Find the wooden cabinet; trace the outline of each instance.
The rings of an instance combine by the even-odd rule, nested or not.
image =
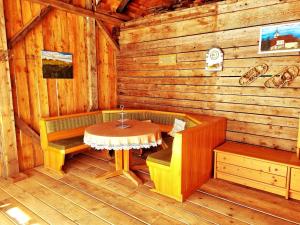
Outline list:
[[[291,168],[290,183],[290,197],[296,199],[300,200],[300,168]]]
[[[231,142],[227,142],[215,150],[215,164],[214,177],[258,189],[290,198],[300,199],[300,160],[294,159],[296,158],[296,154],[288,152],[249,145],[245,144]]]

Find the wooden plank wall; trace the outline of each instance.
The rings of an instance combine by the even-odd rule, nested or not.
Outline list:
[[[97,43],[108,44],[101,34],[96,35],[90,23],[87,25],[90,21],[83,17],[57,10],[53,10],[43,21],[43,22],[27,35],[25,39],[17,44],[11,51],[10,66],[13,94],[15,114],[21,118],[35,130],[39,132],[39,120],[41,117],[62,115],[87,111],[91,109],[96,110],[100,108],[108,108],[115,107],[116,103],[112,101],[102,102],[96,98],[99,103],[90,98],[94,90],[89,89],[99,86],[97,97],[109,95],[116,96],[116,93],[112,93],[110,85],[115,88],[116,82],[105,86],[109,91],[101,88],[101,84],[94,84],[92,83],[100,79],[107,83],[107,76],[112,76],[116,74],[116,70],[110,68],[110,60],[114,64],[114,53],[104,62],[96,59],[96,52],[91,50]],[[42,73],[41,50],[68,52],[73,53],[74,73],[74,79],[43,79]],[[4,5],[8,38],[11,38],[25,24],[38,14],[43,6],[24,0],[4,0]],[[17,130],[17,138],[19,162],[21,171],[27,169],[43,164],[43,154],[41,148],[37,145],[27,136],[23,133]],[[73,0],[73,4],[78,6],[85,7],[89,0]],[[108,45],[107,50],[104,54],[109,54],[114,50]],[[96,43],[92,43],[91,35],[94,35]],[[94,45],[88,48],[87,44]],[[108,97],[111,99],[116,99],[116,97]],[[91,51],[95,55],[91,57]],[[95,80],[93,75],[98,77]]]
[[[238,82],[240,75],[244,73],[257,64],[267,63],[270,68],[267,75],[272,75],[279,72],[283,67],[290,65],[300,65],[299,53],[288,53],[261,55],[257,54],[260,29],[262,25],[278,24],[291,21],[300,21],[300,0],[270,0],[266,1],[254,0],[240,0],[236,1],[226,1],[159,15],[147,17],[123,24],[120,37],[121,53],[117,60],[118,70],[118,101],[128,107],[190,112],[228,117],[227,139],[247,143],[292,151],[295,151],[300,107],[300,76],[289,88],[273,89],[267,89],[263,87],[265,77],[260,78],[248,87],[241,87]],[[223,49],[225,57],[224,68],[222,72],[207,73],[204,69],[206,51],[212,47],[219,47]],[[164,59],[176,58],[174,65],[167,65],[163,63]]]

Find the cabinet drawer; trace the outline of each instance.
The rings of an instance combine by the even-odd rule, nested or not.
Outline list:
[[[257,159],[253,158],[248,158],[241,156],[221,152],[217,152],[217,162],[221,162],[233,165],[239,166],[250,169],[257,170],[262,172],[269,173],[281,176],[286,177],[287,173],[287,166],[271,163]]]
[[[218,162],[217,165],[217,171],[219,171],[228,174],[234,175],[239,177],[243,177],[249,179],[267,184],[276,186],[284,188],[286,187],[286,177],[284,177],[256,170],[246,168],[229,164]]]
[[[276,194],[284,196],[286,195],[286,190],[287,189],[278,187],[271,185],[270,185],[255,181],[249,179],[236,176],[224,173],[217,171],[216,175],[216,179],[217,178],[229,181],[235,183],[258,189]]]
[[[300,193],[300,169],[292,168],[291,169],[291,178],[290,189],[295,191],[299,191]]]

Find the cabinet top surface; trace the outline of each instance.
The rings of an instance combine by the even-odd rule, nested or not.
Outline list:
[[[298,159],[297,158],[296,153],[284,151],[282,150],[277,150],[269,148],[240,143],[232,142],[227,142],[222,145],[216,148],[215,151],[218,151],[231,153],[248,157],[251,157],[269,161],[274,162],[300,167],[300,160]]]

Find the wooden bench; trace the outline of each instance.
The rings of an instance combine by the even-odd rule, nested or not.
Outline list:
[[[63,167],[65,160],[65,155],[85,150],[89,147],[83,143],[83,137],[86,127],[93,125],[97,123],[106,122],[119,119],[120,117],[120,110],[104,110],[100,111],[83,113],[62,116],[43,118],[40,121],[40,135],[42,148],[44,152],[44,167],[60,174],[63,174]],[[175,118],[180,118],[184,119],[184,114],[150,110],[126,110],[126,118],[140,120],[149,120],[160,125],[161,131],[165,132],[169,132],[172,128]],[[191,120],[186,120],[188,126],[192,126],[196,124]]]
[[[167,148],[162,150],[159,154],[150,156],[147,162],[150,171],[150,175],[155,184],[155,190],[160,193],[174,198],[181,201],[185,198],[202,184],[208,180],[212,173],[212,151],[215,147],[223,142],[225,138],[226,122],[225,118],[214,117],[195,115],[189,115],[181,113],[169,112],[150,110],[126,110],[126,118],[138,120],[150,120],[160,126],[162,132],[168,132],[172,129],[175,118],[186,121],[186,130],[177,134],[174,139],[174,143],[170,142]],[[63,167],[67,153],[68,154],[85,150],[89,147],[83,143],[83,139],[84,131],[87,127],[97,123],[106,122],[120,119],[120,110],[104,110],[95,112],[76,114],[64,116],[45,118],[41,119],[40,124],[40,134],[42,146],[44,153],[44,164],[45,168],[50,169],[60,174],[64,174]],[[166,161],[166,156],[169,165],[163,165]],[[167,190],[164,186],[168,186]],[[170,177],[173,177],[171,182]]]
[[[176,133],[172,144],[168,149],[149,155],[146,162],[149,168],[151,179],[154,183],[155,187],[154,191],[175,199],[181,202],[183,201],[203,184],[208,181],[212,175],[213,165],[213,149],[225,141],[226,122],[225,118],[205,116],[185,114],[185,118],[196,122],[196,125],[189,127],[182,132]]]
[[[233,142],[226,142],[226,143],[218,147],[214,150],[215,154],[215,160],[214,177],[222,179],[243,185],[262,190],[283,196],[300,200],[300,162],[295,153],[256,146]]]
[[[85,128],[92,125],[97,123],[102,122],[102,113],[99,111],[95,112],[85,113],[54,117],[44,118],[40,120],[40,131],[41,145],[44,152],[44,167],[60,174],[64,174],[62,166],[63,167],[65,160],[65,155],[68,154],[78,152],[86,149],[89,147],[83,143],[83,137]]]

